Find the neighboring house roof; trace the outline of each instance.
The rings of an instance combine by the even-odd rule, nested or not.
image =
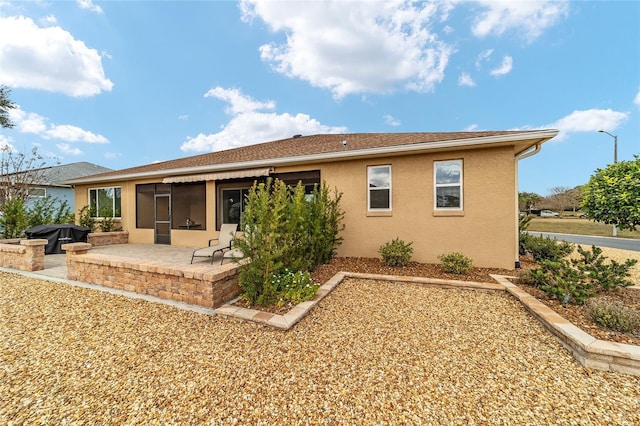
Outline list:
[[[265,167],[359,158],[386,155],[398,155],[403,153],[442,150],[469,149],[484,147],[516,145],[516,154],[524,153],[557,135],[558,130],[532,130],[530,131],[489,131],[467,132],[413,133],[363,133],[341,134],[322,134],[307,136],[297,135],[291,138],[276,141],[244,146],[237,148],[155,163],[69,180],[64,183],[73,184],[92,183],[198,173],[248,169],[254,167]]]
[[[113,171],[113,169],[108,168],[87,162],[77,162],[64,165],[51,166],[27,171],[27,170],[2,176],[2,179],[13,179],[26,174],[30,173],[33,178],[28,180],[31,185],[61,187],[69,187],[70,185],[64,182],[90,175],[100,174]]]
[[[70,164],[54,166],[42,169],[42,178],[39,184],[49,186],[70,186],[62,183],[66,181],[91,175],[100,174],[113,171],[113,169],[108,168],[87,162],[76,162]]]

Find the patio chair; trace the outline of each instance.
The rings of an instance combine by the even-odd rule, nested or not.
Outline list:
[[[196,249],[192,255],[191,263],[193,263],[194,258],[199,257],[205,257],[210,258],[210,263],[213,264],[213,260],[216,253],[219,252],[223,253],[226,251],[231,249],[231,242],[237,229],[238,224],[222,224],[218,238],[210,239],[207,247]],[[215,242],[215,245],[211,244]]]
[[[231,248],[230,250],[226,251],[224,251],[222,257],[221,261],[221,265],[224,263],[225,259],[236,260],[242,259],[244,258],[244,254],[243,253],[240,249],[236,248]]]

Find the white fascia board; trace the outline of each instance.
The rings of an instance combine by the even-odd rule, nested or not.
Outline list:
[[[107,176],[93,179],[83,178],[66,181],[66,184],[76,184],[95,183],[162,177],[172,175],[191,174],[263,167],[271,167],[306,163],[321,162],[373,156],[396,155],[406,153],[435,150],[441,150],[449,148],[461,149],[478,147],[484,145],[507,144],[521,141],[534,140],[538,143],[542,143],[558,135],[558,130],[542,130],[535,132],[529,132],[483,137],[430,142],[355,150],[343,151],[270,159],[192,167],[172,169]]]

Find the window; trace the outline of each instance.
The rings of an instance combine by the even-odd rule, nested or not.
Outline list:
[[[31,197],[38,198],[42,198],[46,197],[46,188],[29,188],[28,191],[28,196]]]
[[[446,161],[437,161],[434,163],[435,203],[435,209],[452,210],[462,210],[463,206],[462,189],[462,160],[450,160]]]
[[[241,219],[246,203],[246,197],[249,192],[249,188],[243,189],[226,189],[222,190],[222,202],[221,206],[222,210],[221,214],[222,218],[222,223],[229,223],[240,224]]]
[[[106,187],[104,188],[99,188],[89,189],[89,203],[92,217],[115,217],[119,218],[121,215],[121,187]]]
[[[368,211],[391,211],[391,165],[386,165],[384,166],[371,166],[367,168],[368,180]]]

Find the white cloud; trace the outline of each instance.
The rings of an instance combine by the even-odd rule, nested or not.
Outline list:
[[[238,89],[226,89],[219,87],[211,89],[205,94],[205,97],[213,97],[225,101],[230,105],[224,110],[229,114],[239,114],[252,111],[265,109],[272,110],[275,108],[275,101],[260,102],[253,100],[251,97],[243,95]]]
[[[94,144],[104,144],[109,142],[104,136],[88,131],[82,129],[76,126],[70,125],[54,125],[49,128],[42,136],[47,139],[54,138],[64,140],[71,142],[82,142]]]
[[[181,150],[186,151],[204,152],[217,151],[274,140],[292,137],[296,134],[343,133],[347,131],[347,127],[334,127],[325,125],[305,114],[300,113],[293,115],[286,113],[266,112],[262,110],[273,110],[276,106],[274,101],[261,102],[244,95],[237,89],[227,89],[216,87],[215,89],[209,90],[205,96],[212,96],[229,103],[225,110],[232,118],[218,133],[208,134],[201,133],[194,137],[189,137],[181,146]]]
[[[105,77],[100,55],[97,50],[87,47],[84,42],[77,40],[68,32],[57,26],[43,28],[36,25],[30,18],[17,16],[12,17],[0,17],[0,80],[9,87],[26,88],[58,92],[76,97],[96,95],[104,91],[111,91],[113,83]]]
[[[633,103],[639,106],[640,106],[640,88],[639,90],[635,97]]]
[[[472,124],[461,130],[469,132],[476,131],[478,130],[478,125],[476,124]]]
[[[487,61],[491,56],[493,52],[493,49],[487,49],[480,53],[477,57],[475,64],[477,69],[480,70],[482,67],[483,62]]]
[[[244,21],[250,22],[257,18],[262,19],[273,32],[286,34],[286,42],[265,44],[260,47],[261,58],[277,71],[289,77],[307,81],[314,86],[329,89],[335,98],[357,93],[389,93],[399,90],[429,92],[444,79],[444,71],[454,47],[441,40],[430,29],[431,24],[443,22],[452,6],[450,2],[422,2],[416,3],[404,1],[374,2],[275,2],[259,0],[244,0],[241,4]]]
[[[104,155],[105,158],[108,159],[116,159],[121,157],[123,155],[120,153],[110,152],[106,152]]]
[[[513,60],[511,56],[506,55],[503,59],[503,60],[500,66],[490,71],[490,74],[494,76],[500,76],[508,74],[512,69],[513,67]]]
[[[27,133],[40,134],[46,131],[47,126],[46,123],[46,119],[38,114],[25,112],[19,106],[9,111],[9,115],[12,122],[15,123],[18,130],[23,133]]]
[[[36,113],[25,112],[18,106],[9,112],[11,121],[15,123],[17,129],[22,133],[28,133],[35,134],[45,139],[58,139],[70,142],[78,142],[104,144],[109,143],[108,139],[101,135],[85,130],[73,125],[63,125],[49,124],[48,119]]]
[[[554,1],[524,1],[502,0],[479,0],[478,2],[485,10],[476,17],[472,30],[473,34],[479,37],[483,37],[490,34],[501,35],[510,30],[522,35],[527,41],[532,41],[541,35],[544,30],[554,25],[568,15],[569,5],[568,0]]]
[[[545,127],[546,128],[557,128],[560,132],[556,139],[560,140],[566,137],[568,133],[583,132],[597,132],[598,130],[613,131],[623,123],[628,117],[628,113],[619,112],[608,109],[604,110],[600,109],[592,109],[588,110],[575,111],[568,115]]]
[[[392,115],[388,114],[384,114],[383,117],[385,124],[396,127],[401,125],[401,121],[393,117]]]
[[[101,7],[93,4],[92,0],[77,0],[76,2],[80,8],[88,10],[100,14],[104,13]]]
[[[64,143],[60,143],[56,144],[56,146],[62,153],[76,156],[84,154],[83,153],[83,151],[76,147],[73,147],[68,144]]]
[[[469,74],[464,72],[459,76],[458,83],[461,86],[473,87],[477,85],[476,84]]]

